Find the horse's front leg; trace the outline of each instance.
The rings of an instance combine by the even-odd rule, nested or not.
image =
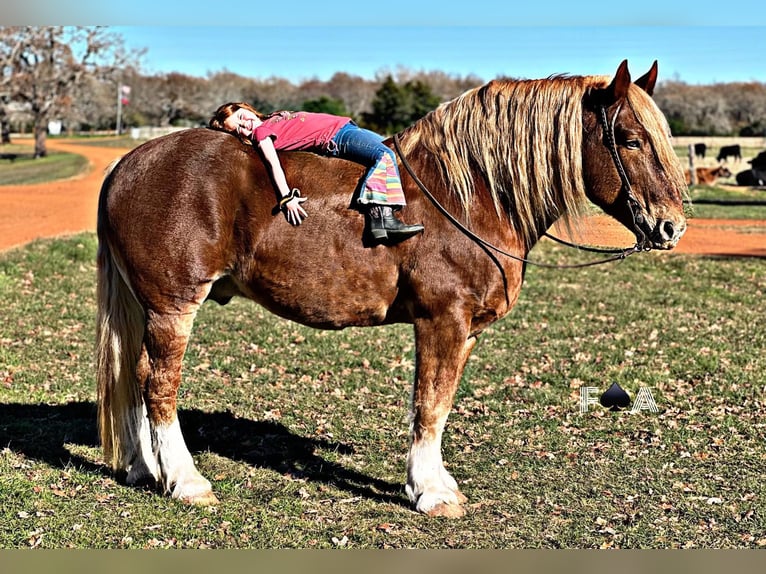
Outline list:
[[[173,497],[192,504],[205,505],[218,503],[210,484],[197,470],[183,438],[177,415],[177,394],[181,380],[182,364],[196,310],[181,314],[160,314],[148,312],[144,344],[147,358],[148,377],[144,384],[144,396],[148,417],[152,448],[159,469],[163,488]]]
[[[416,375],[412,400],[410,447],[407,460],[407,494],[417,510],[432,516],[460,517],[466,514],[463,505],[467,499],[460,491],[455,480],[444,467],[441,449],[442,435],[464,367],[477,339],[467,334],[467,327],[452,322],[439,319],[417,322],[415,326],[416,342]]]

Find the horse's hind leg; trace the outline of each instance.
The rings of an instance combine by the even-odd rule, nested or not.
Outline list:
[[[182,363],[196,313],[197,306],[185,313],[159,314],[150,310],[147,314],[147,321],[144,341],[145,363],[142,356],[140,371],[145,373],[144,394],[151,437],[152,448],[158,464],[163,488],[174,497],[188,503],[204,505],[218,502],[212,491],[210,482],[201,475],[196,468],[183,438],[177,415],[177,395],[181,380]]]
[[[462,505],[467,499],[460,491],[455,480],[444,467],[441,450],[442,435],[464,367],[476,342],[476,337],[466,335],[465,330],[455,326],[451,321],[449,325],[439,325],[437,321],[427,321],[416,325],[417,369],[412,401],[411,441],[407,462],[407,479],[406,492],[418,511],[434,516],[460,517],[466,513]]]
[[[142,354],[145,323],[144,313],[117,268],[106,241],[100,240],[98,255],[98,315],[96,340],[97,384],[99,412],[99,431],[105,459],[118,477],[123,478],[128,485],[155,484],[159,479],[159,470],[152,450],[149,426],[140,382],[147,379],[140,372],[146,362],[145,353]]]

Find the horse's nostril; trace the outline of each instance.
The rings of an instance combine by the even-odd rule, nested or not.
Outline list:
[[[669,240],[674,238],[675,234],[675,227],[672,221],[664,221],[661,226],[661,234],[664,239]]]

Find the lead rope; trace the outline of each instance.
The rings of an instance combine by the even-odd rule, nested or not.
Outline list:
[[[589,248],[569,243],[549,235],[545,234],[566,245],[586,250],[598,250],[602,252],[617,253],[617,255],[596,261],[577,264],[551,264],[535,261],[509,253],[481,238],[467,228],[448,211],[431,193],[414,172],[401,150],[399,143],[399,133],[393,135],[394,146],[401,161],[407,171],[424,194],[449,221],[463,233],[475,242],[502,255],[521,262],[545,268],[581,268],[593,266],[624,259],[631,255],[644,249],[637,244],[630,248],[614,250],[599,250],[599,248]]]

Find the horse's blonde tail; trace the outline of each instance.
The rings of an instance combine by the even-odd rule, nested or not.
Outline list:
[[[106,239],[101,236],[98,249],[96,354],[99,433],[105,461],[116,471],[126,471],[138,447],[138,439],[144,415],[143,401],[137,377],[137,364],[141,352],[144,327],[143,312],[118,268]]]

